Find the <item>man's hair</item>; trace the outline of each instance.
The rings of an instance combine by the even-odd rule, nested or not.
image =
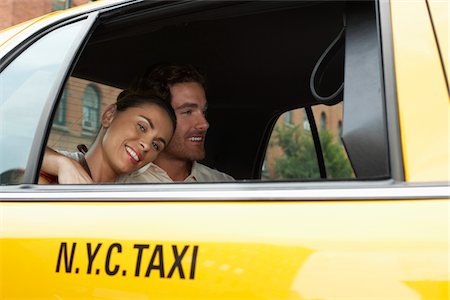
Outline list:
[[[173,132],[176,127],[176,116],[174,111],[171,105],[166,101],[155,95],[152,95],[148,93],[145,95],[141,95],[130,93],[128,93],[118,97],[116,104],[117,111],[124,111],[131,107],[138,107],[147,104],[152,104],[160,107],[166,112],[170,119],[172,123],[173,127]]]
[[[158,64],[148,69],[143,75],[133,82],[131,86],[128,90],[124,90],[119,96],[119,98],[130,93],[144,95],[151,94],[156,95],[170,103],[171,99],[170,87],[176,84],[181,83],[195,82],[201,85],[204,90],[206,90],[206,81],[204,75],[195,67],[189,64]]]

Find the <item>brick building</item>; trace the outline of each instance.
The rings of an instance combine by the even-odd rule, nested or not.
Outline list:
[[[7,28],[12,26],[35,18],[54,11],[68,8],[90,2],[89,0],[0,0],[0,30]]]
[[[48,145],[53,148],[61,150],[74,151],[77,149],[77,145],[82,144],[90,145],[94,140],[100,128],[101,115],[107,105],[115,102],[118,95],[122,90],[112,87],[77,78],[71,77],[66,84],[63,94],[59,102],[59,105],[54,117],[52,128],[48,141]]]

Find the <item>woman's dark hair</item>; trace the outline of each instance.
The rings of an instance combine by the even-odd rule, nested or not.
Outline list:
[[[193,66],[188,64],[159,64],[149,68],[143,75],[133,82],[130,88],[122,92],[119,96],[119,98],[131,93],[144,95],[151,94],[156,95],[169,103],[171,102],[171,98],[170,87],[175,84],[180,83],[195,82],[201,85],[206,92],[206,81],[204,75],[197,69]]]
[[[122,94],[117,98],[116,107],[117,111],[124,111],[131,107],[136,107],[141,106],[147,104],[152,104],[156,105],[160,107],[166,111],[172,123],[173,127],[173,132],[176,127],[176,116],[174,111],[170,104],[166,101],[157,96],[148,94],[144,95],[140,95],[132,93],[128,93],[123,95]]]

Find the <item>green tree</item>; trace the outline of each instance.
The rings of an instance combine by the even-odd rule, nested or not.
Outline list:
[[[316,155],[315,149],[311,133],[308,131],[301,131],[298,126],[290,127],[277,125],[275,129],[276,134],[271,146],[276,145],[280,146],[284,154],[283,156],[275,159],[275,170],[277,178],[282,178],[287,179],[291,178],[312,179],[319,179],[320,175]],[[354,176],[349,162],[341,146],[337,144],[333,141],[333,135],[327,130],[321,130],[319,134],[323,151],[326,169],[328,178],[350,178]]]

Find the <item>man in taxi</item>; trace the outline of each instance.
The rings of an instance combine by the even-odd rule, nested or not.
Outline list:
[[[131,87],[131,92],[141,94],[154,93],[170,102],[175,112],[177,119],[177,127],[171,140],[164,151],[160,153],[155,161],[137,172],[122,177],[118,181],[131,183],[144,182],[173,182],[177,181],[194,182],[211,182],[230,181],[234,180],[231,176],[201,164],[197,161],[204,159],[205,155],[204,141],[209,124],[205,117],[207,102],[205,92],[205,80],[201,73],[191,65],[167,64],[157,66],[151,70]],[[66,158],[48,148],[45,154],[46,158],[44,162],[53,161],[56,167],[51,170],[47,169],[47,164],[42,164],[42,170],[51,174],[58,175],[60,183],[93,183],[79,164]],[[122,95],[130,92],[125,90]]]

